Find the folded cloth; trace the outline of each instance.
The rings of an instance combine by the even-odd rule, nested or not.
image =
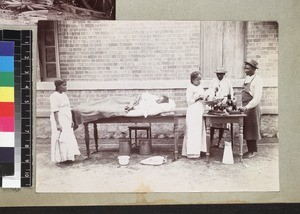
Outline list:
[[[166,162],[166,158],[165,158],[162,156],[153,156],[148,158],[147,158],[141,161],[140,160],[140,164],[147,165],[161,165]]]

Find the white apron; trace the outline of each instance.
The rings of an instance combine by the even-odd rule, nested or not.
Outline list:
[[[200,94],[205,95],[204,89],[200,86],[191,85],[191,86],[187,88],[187,92],[186,93],[188,105],[186,116],[186,130],[183,142],[182,153],[183,156],[192,157],[196,158],[200,156],[200,152],[207,152],[206,139],[206,132],[205,123],[203,119],[203,113],[205,109],[205,104],[199,101],[195,102],[195,98]]]

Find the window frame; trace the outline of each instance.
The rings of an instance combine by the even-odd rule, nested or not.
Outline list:
[[[47,32],[52,31],[52,28],[51,30],[47,29],[42,29],[38,25],[38,34],[42,33],[41,34],[38,39],[39,43],[38,54],[39,54],[39,58],[40,64],[39,62],[40,72],[40,77],[41,81],[53,81],[57,79],[61,78],[60,69],[59,52],[58,33],[58,21],[56,20],[47,20],[47,22],[52,22],[53,24],[54,41],[54,45],[52,46],[46,46],[45,43],[45,37]],[[56,68],[56,77],[47,77],[47,73],[46,64],[47,66],[46,57],[46,48],[48,47],[54,47],[55,51],[55,61],[47,64],[55,64]]]

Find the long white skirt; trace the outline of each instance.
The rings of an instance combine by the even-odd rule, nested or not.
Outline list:
[[[188,106],[186,117],[186,130],[183,142],[182,153],[183,157],[184,156],[196,158],[200,156],[200,152],[206,152],[207,150],[206,139],[206,132],[205,123],[203,119],[203,113],[205,109],[205,107],[201,102],[197,102],[193,104]]]
[[[61,162],[69,160],[75,161],[75,155],[80,155],[80,153],[77,141],[75,137],[73,129],[71,126],[72,122],[72,118],[71,111],[67,109],[65,110],[60,110],[58,114],[59,118],[59,121],[62,127],[62,132],[58,131],[57,130],[56,122],[55,121],[54,114],[52,113],[50,117],[52,134],[51,132],[51,161],[54,162]]]

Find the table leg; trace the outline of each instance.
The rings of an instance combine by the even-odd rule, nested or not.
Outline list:
[[[233,149],[234,140],[233,127],[233,123],[230,123],[230,127],[231,131],[230,129],[231,133],[231,141],[232,151]]]
[[[95,144],[96,152],[98,152],[98,136],[97,123],[94,123],[94,136]]]
[[[130,145],[132,145],[132,138],[131,133],[131,129],[129,127],[129,137]]]
[[[85,136],[85,140],[87,153],[87,157],[89,158],[90,156],[89,141],[89,134],[88,123],[84,123]]]
[[[206,158],[206,162],[209,162],[210,154],[211,141],[210,140],[210,126],[207,122],[206,120],[206,137],[207,135],[206,139],[207,147]]]
[[[239,150],[240,162],[242,162],[243,152],[243,124],[240,124],[239,127],[239,140],[240,146]]]
[[[178,118],[175,117],[174,120],[174,157],[175,161],[177,159],[179,159],[178,148],[179,133],[178,132]]]

